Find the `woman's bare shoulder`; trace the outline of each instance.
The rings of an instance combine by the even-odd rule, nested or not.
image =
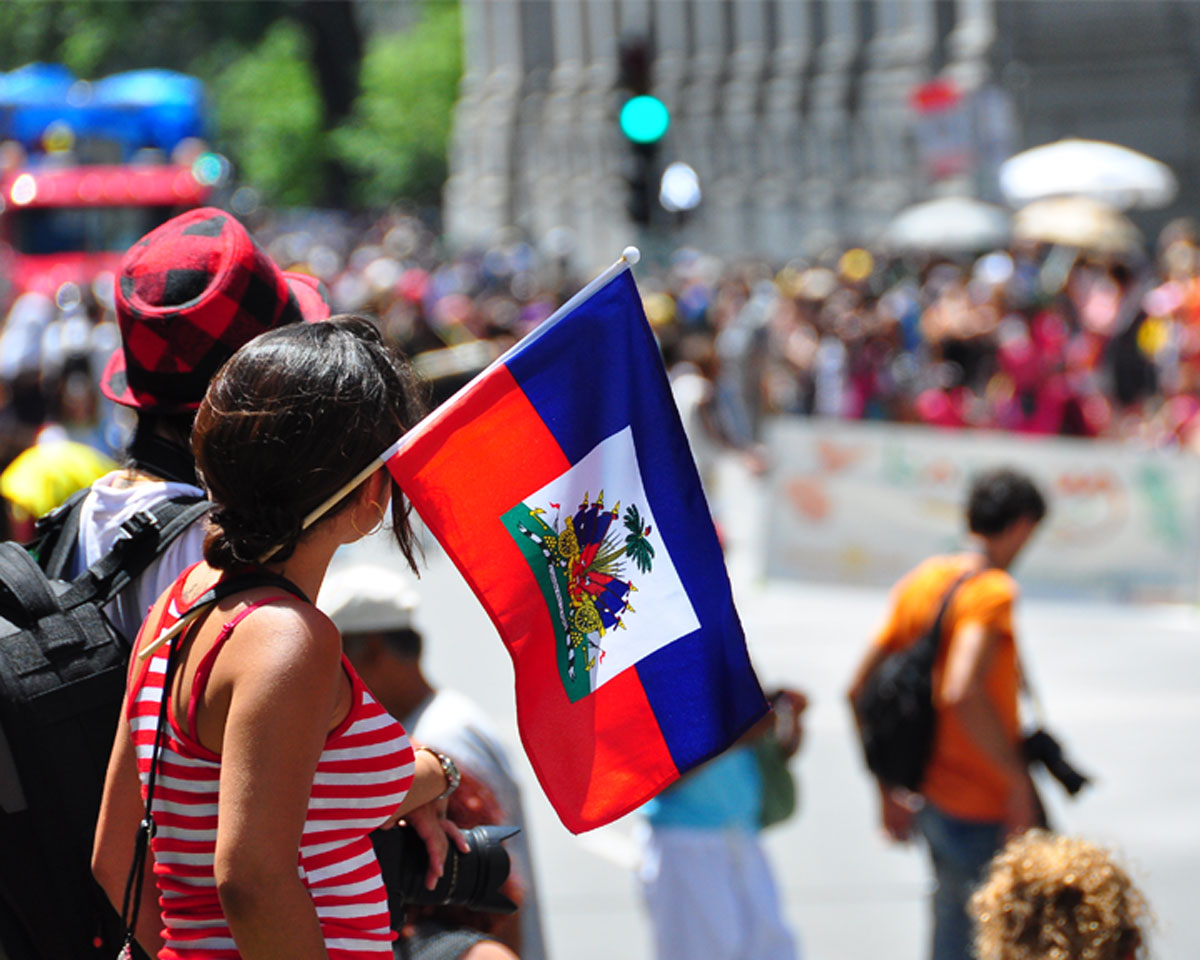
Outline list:
[[[313,605],[296,597],[256,591],[246,595],[231,611],[215,610],[213,617],[231,623],[240,616],[227,643],[230,653],[238,659],[252,661],[256,667],[290,670],[298,666],[297,661],[313,660],[320,664],[341,658],[341,637],[331,620]],[[247,606],[259,604],[247,611]]]

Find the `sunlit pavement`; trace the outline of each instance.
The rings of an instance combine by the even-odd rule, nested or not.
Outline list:
[[[1030,601],[1021,605],[1018,627],[1027,665],[1046,703],[1051,725],[1080,767],[1095,776],[1096,784],[1071,802],[1054,781],[1040,784],[1056,825],[1118,847],[1142,884],[1159,919],[1152,954],[1159,960],[1193,960],[1200,955],[1200,927],[1190,912],[1200,900],[1200,641],[1200,616],[1191,608],[1084,605]],[[885,591],[761,581],[753,548],[755,484],[731,468],[724,489],[733,522],[731,565],[738,604],[763,686],[785,683],[804,689],[812,699],[798,769],[802,792],[800,815],[764,835],[787,910],[809,960],[916,960],[926,955],[926,873],[922,850],[888,845],[876,829],[874,798],[861,768],[842,693],[851,669],[885,606]],[[426,664],[435,683],[464,690],[488,709],[511,748],[522,779],[552,960],[651,960],[649,932],[635,889],[632,868],[634,816],[579,838],[564,829],[545,800],[517,743],[510,661],[481,607],[444,556],[433,549],[422,580],[419,622],[428,637]]]

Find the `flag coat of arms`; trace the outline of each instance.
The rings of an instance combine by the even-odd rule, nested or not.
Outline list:
[[[722,751],[766,712],[765,699],[751,667],[720,548],[659,353],[627,264],[619,262],[398,442],[384,457],[392,474],[486,608],[513,660],[519,729],[525,750],[548,798],[567,827],[576,833],[605,824],[641,805],[685,772]]]

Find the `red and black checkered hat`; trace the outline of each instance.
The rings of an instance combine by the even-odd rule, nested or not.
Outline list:
[[[197,408],[215,371],[243,344],[268,329],[291,323],[326,319],[331,312],[315,277],[281,271],[232,215],[214,208],[198,208],[169,220],[134,244],[122,259],[115,292],[116,310],[122,341],[104,371],[100,387],[106,396],[122,405],[163,414]]]

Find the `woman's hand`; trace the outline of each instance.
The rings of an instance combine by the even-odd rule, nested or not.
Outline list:
[[[449,786],[437,752],[428,747],[414,744],[414,778],[408,794],[391,819],[382,826],[386,829],[403,822],[411,825],[425,843],[429,857],[429,869],[426,876],[426,888],[434,889],[444,870],[444,864],[451,840],[462,853],[469,853],[469,847],[460,830],[447,816],[448,797],[443,795]]]
[[[433,890],[444,873],[444,866],[451,842],[464,854],[469,852],[469,846],[461,831],[447,816],[447,800],[444,798],[428,802],[407,812],[401,817],[400,813],[383,825],[385,829],[401,824],[411,826],[425,843],[429,861],[425,882],[427,889]]]
[[[808,706],[808,698],[801,692],[783,687],[772,699],[775,722],[775,734],[785,757],[790,758],[797,753],[803,738],[803,728],[801,715]]]

